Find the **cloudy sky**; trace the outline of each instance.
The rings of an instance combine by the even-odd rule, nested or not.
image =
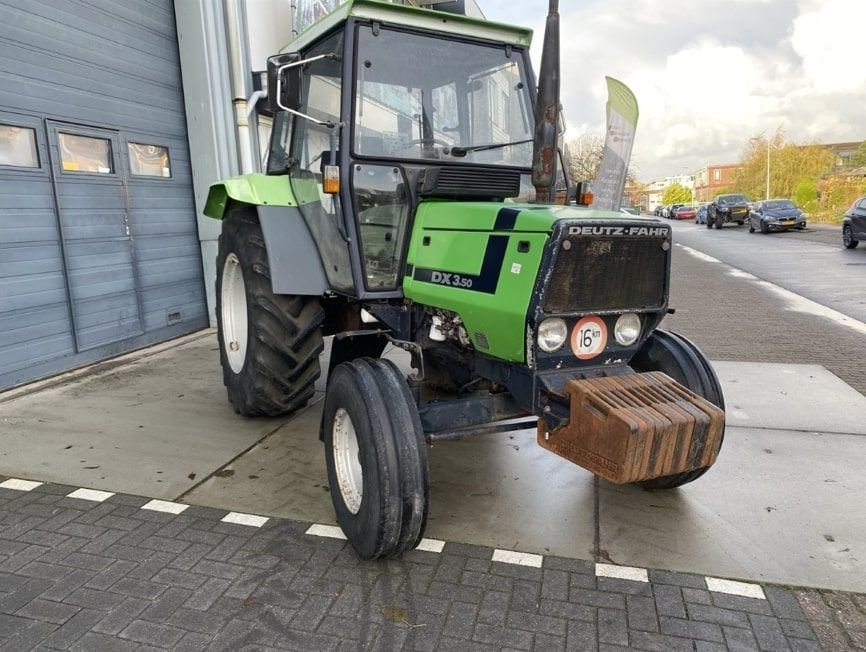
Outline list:
[[[616,77],[631,87],[637,97],[641,113],[632,160],[642,181],[690,172],[708,163],[737,162],[748,137],[783,129],[787,137],[799,142],[837,142],[866,140],[866,0],[567,0],[560,0],[562,35],[562,98],[570,137],[585,132],[604,135],[605,74]],[[478,0],[488,19],[524,25],[535,29],[533,59],[537,71],[547,0]]]

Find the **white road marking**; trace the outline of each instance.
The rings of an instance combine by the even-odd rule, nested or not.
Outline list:
[[[312,524],[305,533],[309,535],[345,540],[346,540],[346,537],[340,528],[336,526],[316,524]]]
[[[866,335],[866,323],[860,321],[833,309],[818,303],[775,284],[761,279],[743,270],[726,264],[729,269],[727,273],[732,276],[748,280],[765,289],[775,294],[781,299],[787,303],[786,309],[790,311],[813,315],[825,318],[835,323],[853,330],[859,334]],[[684,245],[678,244],[676,245],[694,257],[707,262],[721,263],[720,260]]]
[[[595,568],[596,577],[604,577],[634,581],[647,583],[649,582],[648,571],[643,568],[596,563]]]
[[[44,483],[39,482],[10,478],[0,484],[0,488],[2,488],[20,491],[26,491],[28,492]]]
[[[113,492],[102,491],[83,488],[80,488],[66,495],[69,498],[73,498],[97,502],[102,502],[115,495]]]
[[[262,527],[269,519],[268,517],[234,512],[231,512],[221,519],[222,522],[230,523],[254,527]]]
[[[681,248],[688,253],[697,258],[706,262],[717,263],[721,263],[720,260],[709,255],[682,244],[677,243],[676,246]]]
[[[441,553],[444,548],[445,542],[437,539],[423,538],[415,549],[419,550],[437,553]]]
[[[745,597],[765,600],[766,598],[761,586],[757,584],[747,583],[710,577],[706,577],[705,579],[708,590],[723,593]]]
[[[538,568],[542,568],[543,557],[537,554],[525,553],[498,549],[494,549],[492,561]]]
[[[174,514],[176,515],[181,513],[188,508],[188,505],[155,499],[140,507],[142,509]]]

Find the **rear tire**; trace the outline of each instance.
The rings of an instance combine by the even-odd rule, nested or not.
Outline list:
[[[282,415],[304,406],[313,395],[315,382],[320,375],[319,357],[323,344],[320,327],[324,318],[324,312],[317,297],[277,295],[272,292],[267,252],[255,208],[245,206],[230,209],[223,223],[217,259],[216,310],[221,364],[228,397],[236,412],[247,417]]]
[[[696,345],[686,338],[676,333],[658,329],[654,332],[631,361],[631,365],[637,372],[661,371],[723,410],[725,409],[724,398],[720,383],[709,361]],[[636,485],[648,490],[659,490],[675,488],[696,480],[708,471],[710,467],[704,467],[694,470],[634,483]]]
[[[424,534],[429,501],[429,474],[424,437],[417,409],[406,381],[391,361],[360,358],[338,365],[330,377],[324,406],[323,423],[327,470],[331,496],[338,523],[357,554],[366,560],[396,556],[417,546]]]
[[[853,232],[849,224],[845,224],[843,227],[843,243],[846,249],[853,249],[857,247],[860,242],[853,237]]]

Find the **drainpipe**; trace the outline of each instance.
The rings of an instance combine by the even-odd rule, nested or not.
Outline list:
[[[224,0],[229,59],[231,91],[235,125],[237,133],[238,151],[241,174],[259,171],[259,151],[257,133],[257,120],[253,111],[248,110],[248,96],[251,96],[251,70],[248,43],[248,34],[245,4],[243,0]],[[255,100],[250,97],[254,104]]]

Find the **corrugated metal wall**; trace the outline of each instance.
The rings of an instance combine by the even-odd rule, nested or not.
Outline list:
[[[195,214],[174,13],[171,0],[0,0],[0,385],[1,389],[204,327],[207,318]],[[29,168],[8,157],[12,147],[1,138],[12,134],[20,140],[21,132],[34,134],[39,163]],[[155,151],[152,161],[141,161]]]

